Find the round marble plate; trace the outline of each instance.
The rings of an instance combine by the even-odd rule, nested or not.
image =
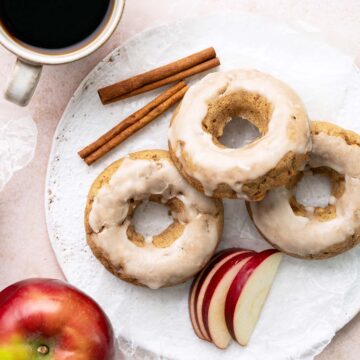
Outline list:
[[[161,117],[124,143],[93,166],[89,167],[78,157],[77,151],[153,98],[159,90],[104,107],[99,101],[96,90],[100,87],[171,61],[209,46],[215,46],[222,63],[221,70],[249,67],[269,72],[290,84],[302,98],[311,118],[332,121],[352,130],[360,130],[360,124],[357,120],[360,113],[360,75],[351,58],[287,25],[254,15],[238,13],[184,21],[151,29],[137,36],[116,50],[97,65],[81,84],[71,100],[57,128],[49,163],[46,185],[46,210],[49,235],[59,262],[68,280],[94,297],[106,311],[111,319],[121,347],[129,358],[155,358],[164,357],[174,359],[264,359],[270,360],[295,359],[311,359],[324,348],[336,332],[358,312],[360,307],[360,247],[330,260],[322,261],[306,261],[285,257],[259,322],[248,347],[244,348],[233,343],[226,351],[217,350],[213,345],[199,340],[193,333],[187,311],[188,283],[176,287],[155,291],[130,285],[119,280],[107,272],[93,256],[86,244],[83,225],[83,211],[88,190],[95,177],[111,162],[130,152],[143,149],[167,147],[167,129],[172,110]],[[226,219],[222,247],[239,246],[260,250],[267,247],[249,220],[242,201],[225,201]]]

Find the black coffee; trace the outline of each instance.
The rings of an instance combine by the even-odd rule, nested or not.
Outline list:
[[[98,31],[102,28],[102,24],[106,21],[108,13],[111,12],[112,0],[0,0],[0,20],[3,26],[11,36],[31,46],[46,49],[60,49],[70,47],[82,42],[90,37],[95,36]]]

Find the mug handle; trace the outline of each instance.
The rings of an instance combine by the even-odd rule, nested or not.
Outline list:
[[[29,102],[34,92],[39,81],[42,70],[42,65],[32,64],[25,62],[18,58],[16,61],[14,68],[9,80],[5,94],[5,98],[10,101],[20,106],[26,106]]]

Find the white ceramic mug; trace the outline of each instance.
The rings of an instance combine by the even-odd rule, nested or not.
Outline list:
[[[105,24],[96,36],[90,41],[77,48],[78,47],[66,49],[62,52],[61,51],[53,53],[27,47],[10,36],[0,22],[0,43],[13,53],[18,57],[14,68],[9,80],[5,93],[5,98],[21,106],[26,106],[29,102],[39,81],[43,65],[46,64],[50,65],[67,63],[75,61],[88,55],[93,52],[105,43],[115,30],[121,18],[124,8],[125,0],[113,0],[112,8],[108,16]]]

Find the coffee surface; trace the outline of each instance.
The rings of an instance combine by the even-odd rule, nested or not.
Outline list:
[[[95,35],[101,29],[102,25],[105,21],[110,10],[112,0],[0,0],[0,20],[3,26],[11,36],[31,46],[47,49],[60,49],[69,47],[80,43]]]

